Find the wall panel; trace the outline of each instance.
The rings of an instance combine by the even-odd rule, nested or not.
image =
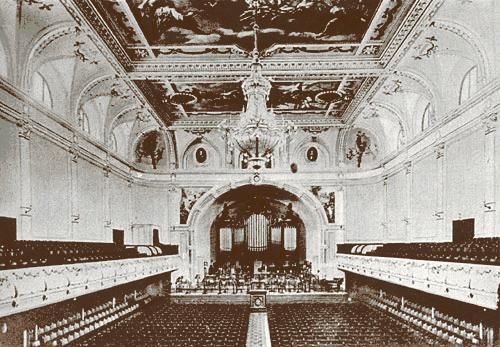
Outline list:
[[[434,214],[438,211],[438,181],[438,163],[434,153],[414,163],[412,171],[412,194],[411,198],[412,220],[412,235],[409,236],[411,240],[422,242],[432,240],[436,233],[438,228]]]
[[[168,207],[169,203],[168,199],[167,188],[159,187],[149,187],[137,185],[134,185],[133,190],[134,203],[133,214],[133,224],[152,224],[160,226],[160,241],[164,243],[168,242]]]
[[[110,212],[112,227],[118,229],[127,230],[129,227],[129,190],[128,183],[124,180],[114,175],[110,174],[110,185],[109,183],[110,191],[110,203]]]
[[[457,141],[448,144],[445,158],[446,162],[445,194],[446,204],[446,221],[448,237],[451,241],[452,227],[452,221],[458,219],[475,218],[475,224],[476,234],[483,234],[483,224],[484,218],[483,213],[484,205],[485,180],[483,176],[485,172],[484,131],[478,130],[462,137]]]
[[[404,171],[401,171],[387,179],[387,237],[387,241],[391,241],[402,242],[406,241],[406,235],[407,225],[404,220],[407,216],[407,212],[406,179],[406,175]]]
[[[38,239],[66,239],[70,238],[70,208],[69,204],[70,194],[69,157],[68,153],[63,149],[40,137],[40,136],[32,134],[31,139],[31,166],[32,202],[33,208],[32,213],[33,217],[32,222],[32,237]]]
[[[383,190],[384,188],[382,183],[359,185],[346,187],[346,192],[345,196],[346,206],[345,214],[346,218],[346,231],[345,238],[346,242],[362,242],[379,241],[383,239],[382,227],[381,224],[383,220]]]
[[[18,139],[16,125],[0,118],[0,204],[0,216],[17,217],[20,205],[20,199],[19,195],[20,191],[20,180]]]
[[[82,159],[78,160],[78,207],[80,218],[78,227],[79,233],[73,236],[75,240],[88,241],[110,241],[112,238],[111,231],[108,227],[109,235],[104,235],[104,177],[103,170]]]

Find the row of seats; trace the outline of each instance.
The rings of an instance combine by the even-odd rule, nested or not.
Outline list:
[[[18,268],[40,266],[102,261],[151,256],[176,254],[178,246],[172,245],[146,246],[131,246],[127,247],[118,245],[113,243],[97,243],[75,242],[51,241],[15,241],[7,244],[0,244],[0,270]]]
[[[325,304],[295,304],[269,305],[268,316],[272,346],[298,346],[333,345],[350,345],[355,346],[378,345],[382,346],[395,345],[413,345],[432,344],[434,341],[424,334],[416,333],[411,329],[379,311],[371,309],[358,301],[351,303]]]
[[[172,346],[244,346],[248,327],[249,309],[247,305],[188,304],[169,304],[164,298],[157,300],[152,304],[139,311],[134,315],[127,318],[126,322],[117,322],[98,332],[87,339],[77,342],[75,346]]]
[[[374,294],[368,294],[366,300],[369,304],[400,318],[401,319],[454,345],[476,345],[480,344],[479,330],[480,330],[479,324],[474,324],[459,319],[413,302],[407,301],[402,305],[401,299],[386,293],[382,296]]]
[[[130,249],[111,243],[94,243],[72,242],[40,241],[16,241],[12,243],[0,245],[0,269],[15,268],[76,263],[96,261],[102,261],[136,257],[140,256],[135,249]]]
[[[496,265],[500,265],[500,237],[494,237],[490,238],[479,238],[468,241],[460,242],[424,243],[401,243],[379,244],[348,244],[338,245],[338,253],[347,254],[388,257],[416,259],[438,261],[445,261]]]
[[[41,327],[29,331],[29,338],[32,347],[47,346],[64,346],[109,324],[137,310],[141,304],[148,304],[151,300],[148,296],[139,301],[125,301],[118,304],[113,299],[105,303],[69,316]]]
[[[60,328],[64,328],[72,323],[78,322],[82,320],[82,314],[88,316],[98,313],[112,307],[112,301],[108,301],[107,303],[100,305],[88,310],[81,313],[79,312],[68,317],[56,321],[39,328],[37,333],[40,335],[53,333],[51,332],[56,331]]]

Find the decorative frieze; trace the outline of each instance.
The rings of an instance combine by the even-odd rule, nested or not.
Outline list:
[[[158,256],[147,258],[136,258],[51,266],[44,266],[0,271],[0,316],[4,316],[25,311],[94,292],[148,277],[177,270],[180,264],[179,256]]]

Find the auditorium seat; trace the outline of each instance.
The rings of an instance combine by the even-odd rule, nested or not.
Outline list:
[[[429,336],[414,331],[384,314],[375,310],[370,309],[361,303],[344,303],[340,304],[293,304],[271,305],[268,311],[269,322],[272,345],[277,346],[354,345],[358,346],[365,345],[419,345],[428,341]],[[409,315],[405,314],[403,319],[410,319]]]
[[[149,305],[138,311],[125,322],[120,319],[86,338],[76,341],[71,345],[80,346],[189,346],[244,346],[248,327],[249,309],[247,305],[183,304],[169,304],[163,299],[158,299],[153,304]],[[149,324],[144,324],[145,320]]]
[[[478,238],[468,241],[458,243],[454,242],[432,243],[401,243],[360,245],[346,244],[338,245],[338,253],[343,254],[350,254],[372,256],[403,258],[438,261],[442,261],[496,265],[500,265],[500,237],[491,237],[489,238]]]
[[[430,333],[449,343],[460,345],[474,345],[479,343],[479,323],[474,324],[443,313],[434,309],[434,317],[432,317],[432,309],[405,299],[405,306],[401,308],[401,298],[395,296],[387,293],[382,296],[374,292],[364,294],[364,301],[370,305],[384,312],[387,312],[422,330]],[[393,306],[386,310],[383,305],[388,303],[392,304],[399,303],[399,305]]]
[[[56,265],[72,263],[92,262],[140,257],[147,255],[139,253],[138,248],[142,250],[150,256],[168,255],[177,254],[178,248],[176,245],[170,245],[126,247],[117,245],[113,243],[96,243],[51,241],[16,241],[6,244],[0,244],[0,270],[27,267],[50,265]]]

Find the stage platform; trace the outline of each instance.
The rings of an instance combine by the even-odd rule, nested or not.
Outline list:
[[[348,296],[346,292],[324,293],[320,292],[304,293],[279,293],[267,292],[267,304],[275,304],[308,303],[338,303],[347,302]],[[191,293],[187,294],[183,293],[173,293],[166,298],[172,303],[181,304],[248,304],[250,299],[250,294],[229,294],[225,293],[221,294],[211,293],[204,294],[200,293]]]

